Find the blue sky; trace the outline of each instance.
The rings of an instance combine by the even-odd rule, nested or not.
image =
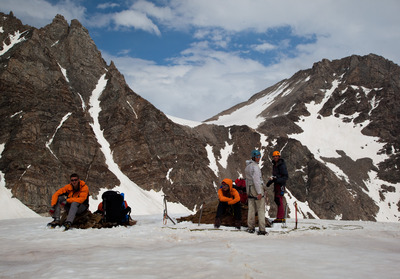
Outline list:
[[[292,75],[299,70],[311,68],[313,63],[325,59],[339,59],[353,54],[362,55],[376,53],[400,65],[400,1],[394,0],[302,0],[245,0],[162,0],[154,1],[136,0],[114,1],[77,0],[57,1],[33,0],[1,0],[0,11],[8,14],[10,10],[24,23],[40,28],[50,23],[56,14],[62,14],[67,20],[78,19],[86,28],[107,62],[113,61],[124,76],[130,87],[137,93],[148,100],[166,114],[191,120],[201,121],[250,98],[254,94]]]

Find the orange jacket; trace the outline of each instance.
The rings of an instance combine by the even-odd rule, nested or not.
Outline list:
[[[85,182],[81,180],[79,180],[79,188],[75,193],[71,184],[68,184],[56,191],[53,195],[51,201],[51,205],[53,208],[56,204],[60,195],[66,194],[68,195],[67,202],[69,203],[76,202],[81,203],[81,204],[85,202],[89,195],[89,189]]]
[[[227,202],[230,205],[235,204],[240,201],[240,196],[237,190],[232,187],[233,183],[231,179],[225,179],[222,181],[229,185],[229,191],[225,192],[224,192],[221,187],[218,191],[218,195],[219,201],[223,202]]]

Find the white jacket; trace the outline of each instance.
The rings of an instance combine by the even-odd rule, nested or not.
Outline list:
[[[257,195],[259,194],[263,195],[264,191],[264,182],[263,182],[261,170],[259,166],[255,161],[251,160],[246,160],[246,167],[245,169],[247,194],[251,196]],[[255,191],[257,193],[254,193],[254,189]]]

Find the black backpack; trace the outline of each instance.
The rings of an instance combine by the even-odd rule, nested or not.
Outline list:
[[[130,206],[126,206],[123,195],[118,192],[114,191],[107,191],[102,194],[103,206],[104,216],[103,220],[107,223],[112,223],[123,224],[129,222],[131,210]]]

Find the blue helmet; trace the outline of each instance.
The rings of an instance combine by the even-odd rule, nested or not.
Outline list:
[[[251,152],[251,156],[252,158],[257,157],[261,157],[261,154],[259,150],[254,150]]]

